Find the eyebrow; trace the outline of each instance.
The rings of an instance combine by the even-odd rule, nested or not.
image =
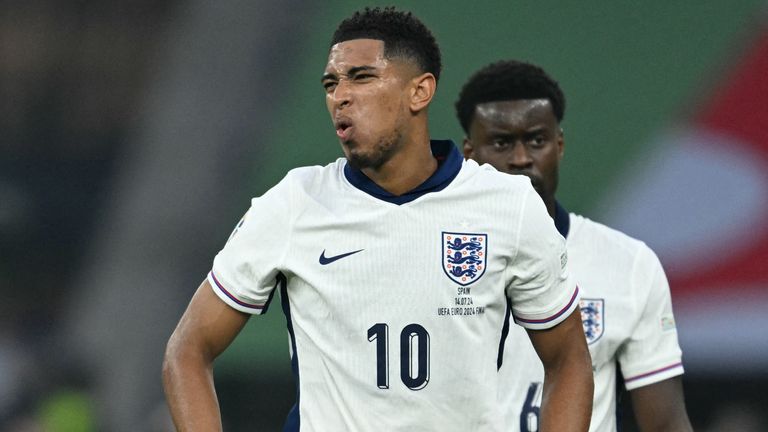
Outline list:
[[[526,130],[526,133],[531,134],[546,132],[547,128],[547,126],[542,124],[538,124]]]
[[[521,136],[525,137],[542,133],[546,131],[546,126],[542,125],[537,125],[531,128],[521,131],[515,131],[511,132],[505,128],[499,128],[492,126],[488,127],[487,133],[488,135],[498,137]]]
[[[376,70],[378,67],[367,65],[359,66],[350,68],[345,75],[351,76],[363,71],[367,71]],[[337,75],[333,73],[326,73],[321,77],[321,81],[324,81],[328,79],[333,79],[337,77]]]

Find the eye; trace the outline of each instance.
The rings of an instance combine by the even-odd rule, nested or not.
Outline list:
[[[528,141],[528,145],[532,147],[533,148],[541,148],[545,146],[547,142],[547,139],[545,135],[541,134],[536,134],[529,137]]]
[[[494,149],[498,151],[503,151],[507,149],[509,145],[509,144],[506,140],[499,138],[497,138],[493,140],[491,144]]]
[[[374,78],[374,75],[366,73],[361,73],[356,75],[352,78],[356,81],[362,81]]]
[[[335,88],[337,84],[337,82],[333,81],[326,81],[322,83],[323,87],[324,88],[326,92],[332,92]]]

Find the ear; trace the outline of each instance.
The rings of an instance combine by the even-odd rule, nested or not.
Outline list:
[[[465,158],[465,159],[469,159],[473,158],[474,154],[474,151],[473,146],[471,142],[468,137],[465,137],[463,141],[463,154]]]
[[[434,96],[436,89],[436,79],[432,73],[425,73],[415,77],[411,81],[410,107],[411,111],[415,113],[424,110],[429,104]]]
[[[558,137],[557,136],[558,154],[558,161],[561,161],[564,155],[565,147],[564,132],[562,128],[559,128]]]

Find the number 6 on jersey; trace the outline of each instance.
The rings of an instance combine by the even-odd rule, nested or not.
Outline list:
[[[425,387],[429,380],[429,334],[421,325],[415,324],[406,325],[400,335],[400,356],[401,380],[405,386],[412,390],[419,390]],[[389,389],[389,361],[388,338],[388,325],[383,323],[377,323],[368,329],[368,338],[370,342],[376,341],[376,363],[377,371],[376,376],[377,386],[382,389]]]

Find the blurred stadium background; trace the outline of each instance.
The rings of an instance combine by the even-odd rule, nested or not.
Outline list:
[[[170,429],[159,382],[163,346],[187,302],[248,203],[294,166],[327,163],[342,155],[324,107],[319,78],[325,63],[328,39],[339,21],[367,3],[348,1],[142,0],[110,1],[1,0],[0,9],[0,431],[162,431]],[[668,270],[687,373],[684,377],[688,409],[698,431],[767,431],[768,339],[768,227],[768,5],[765,0],[634,2],[474,2],[425,0],[418,2],[390,2],[413,11],[433,29],[444,52],[444,72],[432,111],[432,136],[462,140],[452,109],[459,87],[473,70],[500,58],[518,58],[541,64],[560,81],[569,101],[566,116],[567,155],[559,195],[566,207],[622,229],[653,246]],[[278,430],[294,397],[284,319],[278,307],[254,320],[216,366],[226,430]],[[626,431],[633,430],[627,399],[621,410]]]

